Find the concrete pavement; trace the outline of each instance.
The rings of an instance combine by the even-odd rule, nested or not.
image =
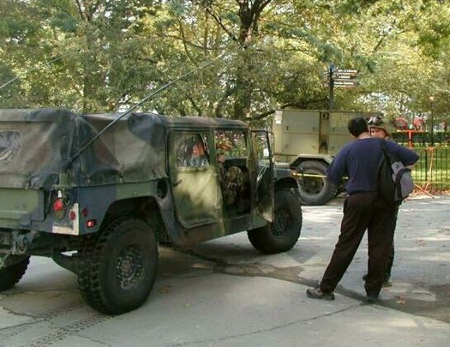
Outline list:
[[[434,199],[424,196],[417,196],[410,199],[401,206],[398,219],[395,240],[396,253],[392,275],[393,287],[385,288],[381,293],[381,305],[450,322],[450,196],[438,196]],[[321,277],[329,261],[339,234],[339,227],[342,216],[343,199],[336,199],[325,206],[304,206],[303,211],[304,220],[301,238],[294,249],[286,253],[265,257],[253,252],[244,235],[237,235],[199,245],[195,250],[196,253],[211,259],[220,253],[222,260],[234,266],[224,267],[224,272],[229,273],[241,272],[248,275],[255,271],[261,274],[261,267],[265,266],[264,272],[269,272],[271,277],[295,281],[308,285],[314,285]],[[367,269],[367,239],[365,236],[354,259],[337,288],[337,292],[362,300],[365,295],[362,278]]]
[[[166,247],[161,247],[160,273],[153,291],[145,305],[130,313],[114,317],[101,315],[85,305],[78,294],[75,276],[47,259],[34,257],[25,278],[13,289],[0,294],[0,346],[253,346],[346,346],[353,345],[376,346],[448,346],[450,342],[450,313],[448,288],[449,284],[449,218],[450,196],[438,199],[413,199],[402,207],[396,239],[397,256],[393,274],[394,286],[383,290],[381,305],[368,305],[363,302],[363,285],[361,276],[365,269],[367,247],[364,240],[361,248],[341,283],[336,300],[331,302],[308,299],[305,294],[307,286],[320,278],[327,264],[337,238],[342,209],[342,200],[336,200],[326,206],[304,208],[304,226],[300,242],[290,252],[269,256],[261,255],[251,247],[244,233],[202,244],[195,248],[191,254],[181,253]]]

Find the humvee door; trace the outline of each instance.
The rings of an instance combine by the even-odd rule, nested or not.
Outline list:
[[[254,155],[257,163],[256,166],[258,170],[257,174],[256,185],[257,213],[266,220],[270,222],[273,222],[274,204],[274,185],[273,162],[271,148],[271,140],[267,131],[263,130],[253,130],[251,133],[254,146]]]
[[[182,226],[186,228],[191,228],[196,226],[218,222],[221,210],[220,203],[220,189],[216,169],[211,163],[210,152],[208,146],[211,136],[210,132],[188,131],[173,131],[169,137],[169,157],[171,189],[172,189],[177,217]]]

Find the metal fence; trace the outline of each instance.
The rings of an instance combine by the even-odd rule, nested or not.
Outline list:
[[[398,143],[410,147],[425,147],[433,145],[438,145],[442,147],[450,147],[450,132],[434,132],[432,135],[430,132],[410,130],[406,130],[404,131],[398,131],[392,133],[392,138]]]
[[[416,147],[412,148],[420,157],[413,170],[412,173],[415,183],[419,188],[428,191],[444,191],[450,189],[450,148],[444,147],[425,147],[420,148]]]
[[[393,139],[398,143],[414,150],[420,157],[413,170],[412,175],[419,190],[432,191],[443,191],[450,190],[450,132],[436,132],[432,135],[430,132],[414,131],[403,131],[392,134]]]

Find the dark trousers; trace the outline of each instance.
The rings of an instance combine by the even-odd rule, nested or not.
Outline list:
[[[391,276],[391,273],[393,265],[395,255],[395,251],[394,242],[392,244],[391,251],[390,255],[389,255],[387,268],[384,276],[384,280],[385,282],[389,280]],[[395,231],[398,214],[399,206],[395,207],[395,219],[393,225],[393,230]]]
[[[394,259],[395,253],[394,243],[393,242],[391,249],[390,255],[389,255],[387,267],[383,280],[385,282],[391,279],[391,275]]]
[[[387,205],[383,202],[377,199],[376,193],[356,193],[348,197],[344,204],[344,215],[341,225],[341,232],[329,264],[323,276],[320,286],[321,291],[325,293],[329,293],[333,291],[343,276],[351,262],[358,248],[366,229],[368,230],[368,251],[369,255],[368,264],[368,272],[365,287],[367,295],[378,295],[381,289],[393,243],[393,238],[397,211],[396,207]]]

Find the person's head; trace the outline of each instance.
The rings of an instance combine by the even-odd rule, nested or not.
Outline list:
[[[381,138],[383,139],[390,136],[390,133],[387,122],[382,118],[378,116],[374,116],[369,118],[367,122],[369,127],[371,137]]]
[[[364,133],[368,133],[368,127],[367,123],[364,119],[360,117],[356,117],[356,118],[351,119],[348,124],[348,129],[351,135],[355,137],[357,137]]]
[[[224,153],[219,151],[218,153],[217,151],[217,161],[220,163],[224,163],[226,159],[226,157]]]
[[[232,148],[231,142],[228,140],[221,140],[216,143],[216,153],[218,157],[219,161],[223,162],[228,155],[229,157],[229,154]],[[220,157],[222,159],[219,159],[219,155]]]

